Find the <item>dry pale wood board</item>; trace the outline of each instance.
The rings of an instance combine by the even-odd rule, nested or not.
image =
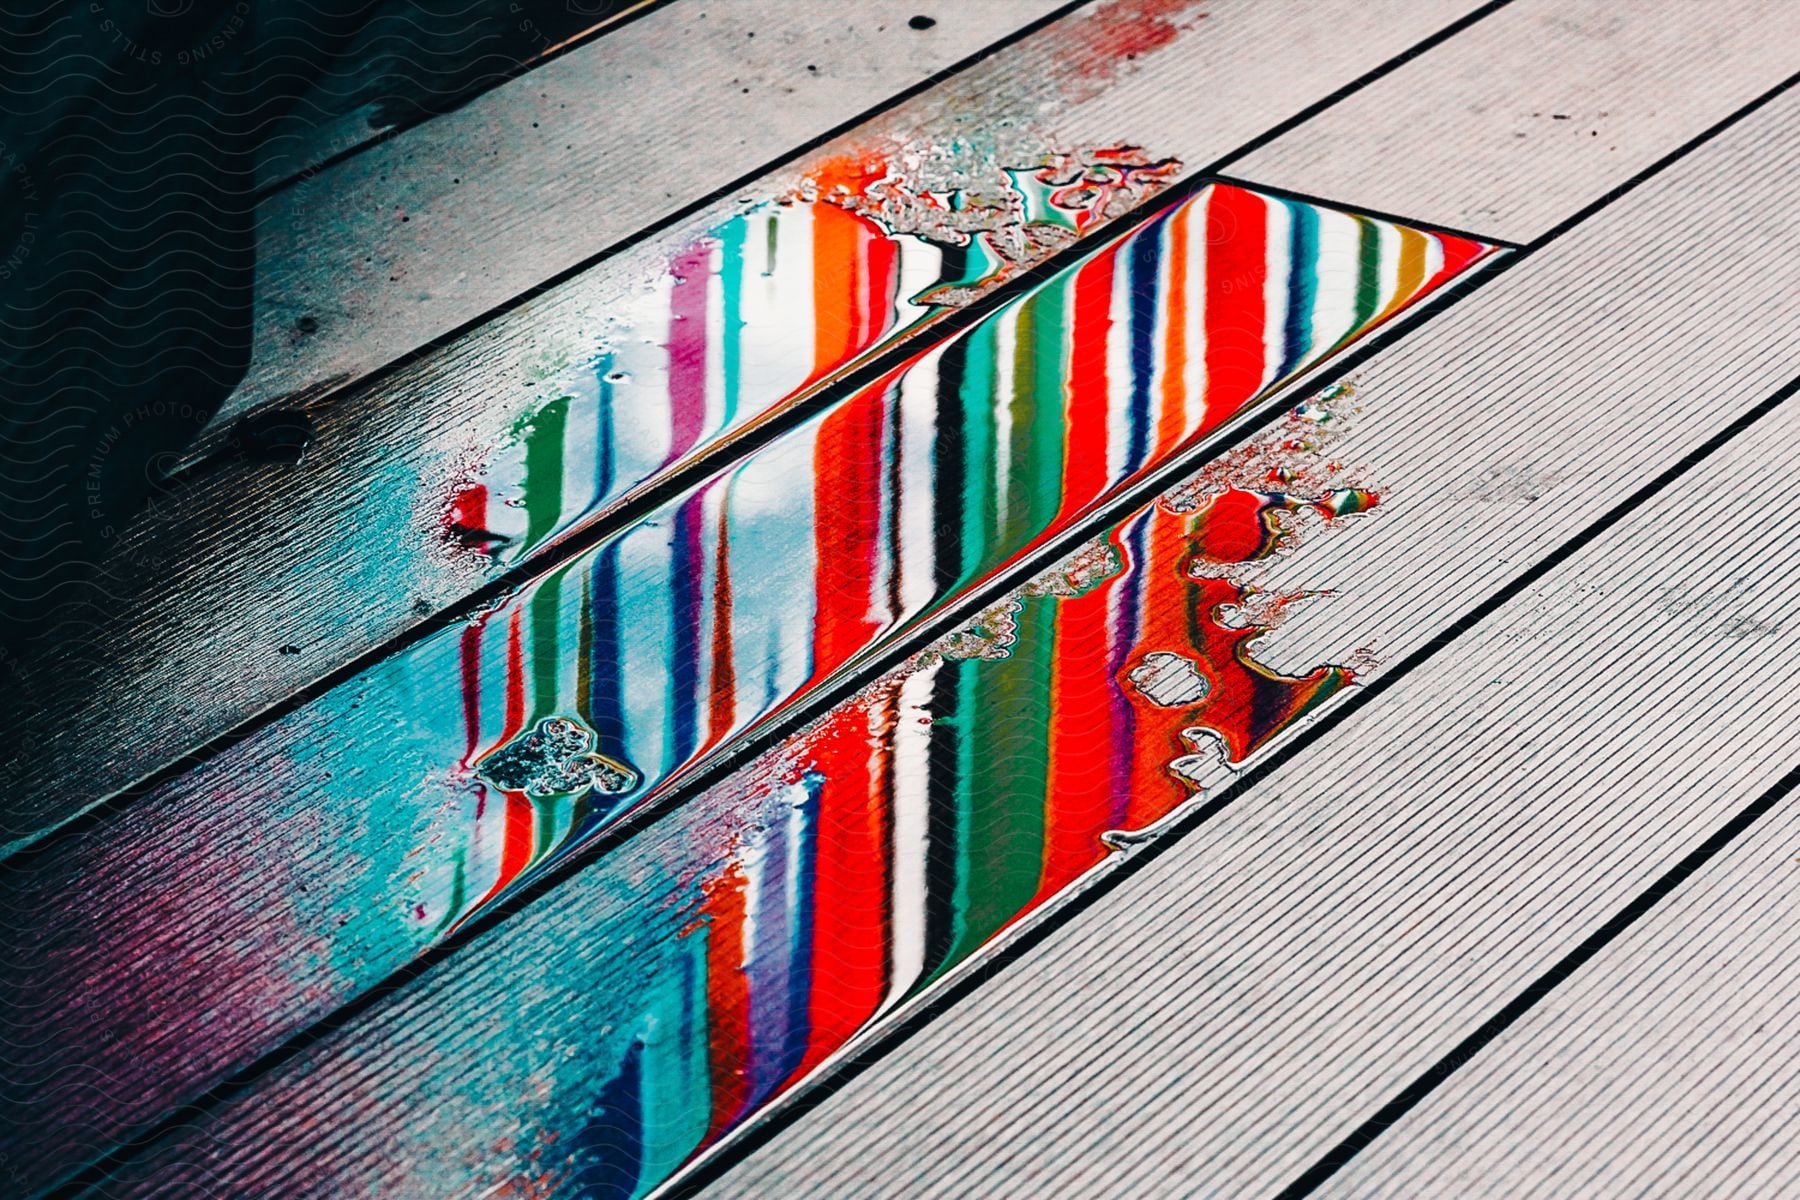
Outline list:
[[[215,418],[221,422],[260,403],[332,381],[355,380],[739,178],[749,168],[790,151],[1055,9],[1065,0],[999,0],[961,5],[938,0],[864,0],[850,7],[825,0],[700,0],[668,6],[496,89],[457,110],[347,159],[269,197],[259,212],[258,300],[251,372]],[[937,21],[926,31],[908,27],[914,14]]]
[[[1793,1058],[1800,930],[1794,895],[1800,804],[1790,795],[1549,995],[1328,1181],[1316,1194],[1335,1197],[1502,1196],[1534,1195],[1763,1197],[1793,1195],[1800,1187],[1795,1126],[1800,1094]],[[1777,613],[1754,610],[1749,593],[1718,591],[1713,612],[1723,638],[1736,637],[1764,646],[1788,633]],[[1758,525],[1783,519],[1774,511],[1754,518]]]
[[[299,468],[222,468],[158,503],[127,535],[107,566],[107,598],[93,637],[19,666],[3,705],[19,737],[4,767],[0,827],[7,841],[27,840],[456,602],[494,575],[493,563],[453,544],[442,526],[450,496],[469,466],[551,398],[531,386],[545,363],[585,361],[607,329],[607,317],[668,265],[676,249],[738,208],[735,197],[530,302],[370,389],[350,393],[317,412],[319,440]],[[786,195],[811,165],[854,149],[888,153],[948,145],[985,167],[1040,160],[1047,150],[1137,143],[1195,165],[1226,154],[1472,9],[1464,0],[1411,3],[1334,0],[1208,6],[1162,5],[1121,44],[1117,23],[1138,6],[1085,8],[747,189],[758,200]],[[596,45],[612,45],[652,22],[647,18]]]
[[[1789,400],[1328,732],[776,1138],[721,1184],[719,1195],[947,1195],[1005,1187],[1033,1194],[1265,1194],[1279,1189],[1779,777],[1792,763],[1781,699],[1800,655],[1777,631],[1798,616],[1791,579],[1800,524],[1752,498],[1799,463],[1800,406]],[[1795,280],[1750,267],[1795,232],[1789,211],[1800,188],[1799,104],[1781,100],[1571,234],[1582,254],[1543,254],[1366,369],[1364,431],[1391,430],[1381,445],[1351,432],[1339,450],[1389,484],[1386,514],[1293,560],[1360,616],[1340,635],[1374,640],[1385,663],[1400,661],[1499,585],[1795,376],[1800,360],[1791,344],[1751,361],[1719,340],[1740,323],[1751,341],[1791,322]],[[1699,296],[1700,275],[1732,281]]]
[[[1672,147],[1800,68],[1800,7],[1781,0],[1730,0],[1703,4],[1611,3],[1583,0],[1574,4],[1515,3],[1497,12],[1468,37],[1455,38],[1433,53],[1432,83],[1424,89],[1404,71],[1376,82],[1286,138],[1250,155],[1233,169],[1263,182],[1522,241],[1535,237],[1588,198],[1653,163]],[[1526,55],[1533,61],[1514,67],[1514,58]]]
[[[1626,628],[1678,621],[1657,607],[1668,595],[1599,551],[1552,574],[1432,669],[1408,678],[1053,938],[751,1159],[728,1191],[844,1194],[847,1180],[969,1191],[954,1164],[987,1165],[1018,1148],[1003,1170],[1046,1172],[1013,1190],[1079,1191],[1045,1147],[1077,1147],[1103,1127],[1120,1141],[1079,1161],[1156,1172],[1127,1113],[1162,1112],[1182,1147],[1259,1136],[1296,1099],[1279,1087],[1248,1086],[1265,1044],[1323,1030],[1386,1034],[1343,1003],[1344,985],[1310,983],[1339,954],[1407,949],[1406,971],[1429,971],[1458,986],[1411,989],[1422,1003],[1455,1000],[1475,1015],[1533,962],[1524,948],[1457,960],[1467,927],[1524,902],[1586,904],[1599,915],[1660,853],[1702,834],[1716,814],[1688,796],[1670,813],[1636,806],[1644,788],[1573,810],[1566,791],[1542,788],[1543,771],[1599,769],[1594,747],[1679,693],[1647,684],[1641,653],[1612,675],[1618,644],[1590,631],[1609,612]],[[1610,207],[1359,370],[1362,414],[1332,447],[1382,492],[1381,507],[1277,566],[1336,593],[1323,610],[1352,601],[1336,550],[1377,560],[1381,604],[1332,651],[1335,658],[1370,640],[1389,663],[1400,660],[1800,371],[1800,352],[1765,335],[1791,315],[1799,269],[1776,252],[1792,234],[1788,217],[1746,222],[1745,214],[1783,213],[1793,193],[1792,103],[1775,106]],[[604,1066],[593,1042],[628,1028],[633,973],[669,949],[619,939],[676,884],[656,869],[704,824],[705,797],[629,843],[155,1147],[113,1179],[116,1191],[198,1170],[241,1190],[284,1171],[282,1147],[331,1118],[330,1138],[305,1140],[311,1177],[344,1189],[501,1182],[526,1153],[575,1121],[557,1082]],[[1655,780],[1725,720],[1742,719],[1784,665],[1665,655],[1676,676],[1704,661],[1703,706],[1636,768]],[[1195,1075],[1221,1095],[1157,1106],[1108,1084],[1118,1074],[1137,1079],[1201,1051],[1226,1056]],[[1123,1019],[1196,994],[1187,970],[1221,973],[1227,1003],[1173,1028]],[[1654,564],[1672,587],[1736,547],[1710,526]],[[1355,1105],[1305,1079],[1301,1108],[1328,1138]],[[1277,1180],[1306,1150],[1286,1141],[1243,1151]],[[1533,741],[1538,693],[1570,708],[1565,735]],[[1633,329],[1619,334],[1616,294],[1595,283],[1603,268],[1632,283]],[[1305,941],[1314,921],[1367,921],[1389,932],[1364,943],[1338,932]],[[1658,507],[1615,538],[1668,543],[1672,520]],[[1432,876],[1408,851],[1440,844],[1472,874]],[[1010,1142],[1011,1128],[970,1118],[971,1112],[1047,1126],[1040,1139]],[[1403,1027],[1421,1056],[1453,1018]],[[1535,831],[1480,857],[1495,823]],[[1752,759],[1710,765],[1726,781],[1755,776]],[[1568,931],[1566,911],[1530,926],[1544,940]],[[1219,947],[1254,948],[1254,963],[1219,962]],[[1410,771],[1462,777],[1405,790]],[[1373,1060],[1356,1058],[1345,1077],[1360,1087]],[[1733,512],[1721,488],[1696,487],[1697,495]],[[240,893],[213,905],[240,912],[258,903]],[[1376,883],[1322,888],[1339,871]],[[1062,1109],[1090,1124],[1048,1129]],[[1485,739],[1498,748],[1492,759],[1462,752]],[[1381,853],[1413,875],[1383,877]],[[1258,973],[1292,986],[1251,987]],[[1558,678],[1592,686],[1558,692]],[[210,1017],[211,1031],[243,1018]]]

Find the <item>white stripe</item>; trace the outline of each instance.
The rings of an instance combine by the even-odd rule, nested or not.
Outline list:
[[[1209,297],[1207,290],[1207,258],[1208,206],[1217,189],[1209,185],[1184,206],[1184,211],[1176,218],[1185,224],[1187,231],[1186,315],[1187,325],[1187,349],[1184,430],[1190,434],[1199,428],[1204,417],[1207,381],[1206,358],[1206,322]]]
[[[1010,305],[995,318],[995,374],[994,393],[995,435],[994,465],[996,525],[1004,530],[1007,521],[1010,478],[1012,462],[1013,407],[1016,391],[1018,306]]]
[[[1318,253],[1315,301],[1313,309],[1313,335],[1309,358],[1322,354],[1351,331],[1355,320],[1357,282],[1359,278],[1361,225],[1355,218],[1343,213],[1320,209],[1318,213]]]
[[[889,990],[879,1011],[883,1012],[898,1003],[925,974],[927,879],[929,844],[928,748],[930,736],[929,707],[940,662],[916,672],[901,683],[893,737],[893,863],[892,924],[889,932],[893,968]]]
[[[939,501],[944,503],[946,519],[959,519],[961,496],[937,497],[934,461],[941,348],[928,355],[900,377],[897,402],[900,407],[901,432],[900,535],[899,549],[901,612],[897,617],[918,612],[934,598],[935,543],[934,529]]]
[[[1131,277],[1130,257],[1121,242],[1110,252],[1112,271],[1104,368],[1106,384],[1106,446],[1098,448],[1070,445],[1069,454],[1073,456],[1100,450],[1105,456],[1108,483],[1116,483],[1130,472],[1130,406],[1133,377],[1131,354],[1131,304],[1134,281]],[[1136,236],[1147,236],[1142,230]]]
[[[1262,385],[1266,387],[1279,376],[1286,351],[1285,323],[1287,318],[1289,297],[1288,278],[1292,259],[1291,250],[1292,213],[1286,204],[1277,200],[1258,197],[1266,214],[1263,340],[1264,362]]]

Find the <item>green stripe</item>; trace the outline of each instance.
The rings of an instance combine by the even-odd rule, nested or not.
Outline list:
[[[741,314],[742,293],[744,285],[744,255],[748,221],[730,221],[724,228],[721,240],[722,331],[723,421],[727,427],[735,420],[739,402],[742,349],[741,331],[744,324]]]
[[[953,963],[971,955],[1031,903],[1039,887],[1045,850],[1052,682],[1057,604],[1047,599],[1028,600],[1018,618],[1018,638],[1008,658],[968,663],[967,719],[973,732],[963,769],[969,815],[964,916],[960,935],[948,958]]]
[[[559,637],[562,618],[562,589],[567,576],[565,571],[544,580],[532,595],[529,602],[530,642],[528,649],[532,693],[530,722],[535,722],[558,712],[560,703],[560,666]]]
[[[1011,464],[1006,541],[1016,545],[1048,527],[1060,507],[1066,424],[1064,410],[1066,368],[1065,321],[1074,276],[1066,274],[1051,282],[1020,307],[1015,358]]]
[[[992,550],[998,544],[993,523],[997,508],[995,459],[996,425],[994,400],[996,377],[995,334],[992,321],[972,331],[967,340],[959,391],[963,411],[964,448],[961,582],[968,583],[989,569]]]
[[[640,1178],[634,1196],[642,1196],[675,1172],[699,1145],[708,1127],[712,1102],[706,1040],[705,987],[705,952],[709,930],[703,925],[677,943],[676,960],[665,964],[648,1006],[642,1067],[643,1151]]]
[[[571,398],[565,395],[546,404],[534,417],[526,437],[525,473],[523,489],[527,513],[526,548],[536,545],[554,529],[560,518],[562,505],[565,431]]]
[[[1381,246],[1381,233],[1379,225],[1368,218],[1356,217],[1361,229],[1359,248],[1359,271],[1354,322],[1348,336],[1352,336],[1370,321],[1381,308],[1382,294],[1380,274]]]

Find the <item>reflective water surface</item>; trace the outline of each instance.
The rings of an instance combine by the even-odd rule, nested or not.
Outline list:
[[[795,403],[900,340],[1162,186],[1176,164],[1145,162],[1130,152],[1102,150],[1078,160],[1056,157],[1039,166],[998,172],[1003,182],[993,196],[920,192],[882,158],[826,163],[808,178],[807,197],[756,205],[688,246],[646,290],[614,313],[609,335],[593,357],[535,381],[546,401],[516,423],[510,438],[455,487],[442,517],[447,534],[507,564]]]
[[[1339,348],[1492,252],[1486,245],[1215,184],[1180,202],[1136,230],[701,485],[462,630],[420,647],[376,672],[422,700],[411,718],[443,756],[429,765],[448,800],[447,832],[413,904],[416,921],[448,929],[538,864],[599,829],[726,741],[779,712],[824,678],[1075,522],[1098,502],[1241,412],[1281,381]],[[629,791],[585,789],[531,796],[484,781],[479,764],[550,717],[580,722],[603,757],[642,781]]]
[[[626,843],[497,932],[607,919],[500,972],[536,981],[508,1003],[524,1044],[554,1041],[569,1056],[521,1102],[556,1144],[536,1149],[566,1167],[511,1193],[647,1188],[710,1139],[739,1124],[860,1028],[1102,860],[1101,832],[1139,830],[1180,802],[1206,762],[1251,754],[1349,684],[1344,664],[1289,679],[1257,663],[1253,634],[1294,598],[1247,593],[1236,571],[1274,552],[1298,524],[1350,520],[1379,500],[1356,479],[1283,476],[1283,467],[1209,483],[1107,531],[1087,527],[1094,506],[1253,406],[1273,388],[1494,253],[1481,244],[1223,185],[1191,193],[952,338],[921,347],[882,380],[827,407],[486,611],[357,676],[0,880],[8,907],[38,915],[6,933],[8,1004],[44,1016],[4,1104],[0,1151],[32,1171],[85,1160],[388,978],[486,906],[829,678],[858,679],[858,661],[1063,530],[1096,539],[1090,554],[947,644],[948,657],[827,718],[790,771],[694,801],[663,822],[692,836]],[[561,432],[542,412],[521,444],[514,498],[527,528],[485,546],[498,556],[550,536],[591,498],[560,484],[603,438],[579,438],[580,420],[612,420],[608,374],[682,370],[680,352],[659,339],[632,367],[594,365],[589,401],[569,390]],[[557,908],[586,881],[623,899],[603,910]],[[471,1064],[445,1052],[443,1081],[476,1080],[515,1057]],[[1297,444],[1330,421],[1316,404],[1292,419]],[[551,978],[536,968],[568,953],[604,959]],[[109,1079],[108,1090],[70,1093],[75,1077]],[[639,458],[661,464],[674,444],[664,437]],[[470,507],[464,538],[494,531]]]
[[[1239,765],[1352,684],[1352,671],[1332,664],[1290,678],[1257,663],[1252,644],[1277,617],[1277,604],[1246,620],[1241,608],[1258,597],[1231,570],[1289,543],[1292,525],[1270,517],[1299,510],[1328,525],[1379,504],[1372,491],[1312,480],[1290,493],[1223,488],[1149,506],[1115,526],[1073,562],[1040,576],[955,657],[936,654],[858,697],[782,749],[778,766],[706,797],[670,831],[648,834],[669,846],[659,872],[679,881],[660,906],[620,914],[597,927],[608,943],[659,963],[649,973],[601,971],[600,978],[627,983],[603,1001],[607,1072],[544,1107],[534,1131],[551,1146],[552,1195],[643,1195],[695,1152],[753,1116],[861,1032],[1105,861],[1118,837],[1154,826],[1198,790],[1193,779],[1222,762]],[[704,832],[707,815],[732,830],[724,844]]]
[[[283,1069],[202,1132],[181,1132],[143,1171],[158,1183],[253,1179],[269,1123],[325,1122],[352,1105],[362,1117],[304,1185],[319,1194],[384,1191],[538,1197],[644,1197],[724,1136],[752,1121],[861,1035],[1093,873],[1196,795],[1345,694],[1355,669],[1333,662],[1287,675],[1257,660],[1257,640],[1311,593],[1262,591],[1263,565],[1314,537],[1347,536],[1382,511],[1378,489],[1328,456],[1320,423],[1353,399],[1340,387],[1157,501],[1132,512],[981,616],[539,900],[370,1021]]]

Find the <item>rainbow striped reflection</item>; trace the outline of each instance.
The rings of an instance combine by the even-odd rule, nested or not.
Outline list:
[[[507,564],[796,402],[945,313],[944,304],[966,298],[1020,269],[1020,251],[1002,253],[999,229],[927,237],[895,230],[881,219],[844,206],[865,192],[888,196],[889,167],[859,162],[852,177],[842,165],[825,164],[820,181],[837,200],[759,204],[680,251],[664,274],[614,316],[608,348],[580,368],[542,382],[555,397],[519,421],[494,458],[457,488],[442,519],[455,538]],[[1089,165],[1061,161],[1002,173],[1001,199],[984,207],[1009,214],[1007,224],[1023,246],[1085,232],[1121,201],[1156,190],[1173,170],[1173,163],[1136,163],[1117,155]],[[908,198],[912,209],[935,210],[953,224],[967,197],[926,193]]]
[[[1097,503],[1245,410],[1261,396],[1495,252],[1490,245],[1218,184],[1204,188],[953,337],[671,501],[653,515],[553,572],[466,628],[448,632],[380,668],[371,683],[417,697],[415,726],[443,751],[436,777],[458,810],[436,841],[411,911],[426,937],[452,926],[541,864],[604,827],[724,743],[770,717],[878,644],[1083,518]],[[631,776],[633,787],[502,788],[482,765],[557,721],[577,723],[597,757],[553,764],[555,778]],[[454,700],[435,700],[456,680]]]
[[[1146,830],[1196,791],[1187,774],[1196,760],[1242,763],[1326,705],[1352,682],[1349,670],[1332,665],[1288,677],[1259,664],[1249,649],[1264,628],[1220,616],[1254,596],[1229,568],[1267,556],[1276,514],[1303,511],[1330,525],[1379,505],[1374,494],[1315,477],[1292,491],[1260,492],[1225,486],[1184,505],[1152,504],[1113,527],[1084,554],[1028,584],[982,655],[932,658],[876,685],[643,837],[653,847],[604,859],[579,886],[584,896],[642,896],[584,927],[585,943],[612,951],[549,958],[544,971],[578,973],[561,984],[595,998],[578,1015],[504,1029],[510,1040],[542,1047],[541,1061],[582,1061],[583,1071],[531,1105],[517,1143],[536,1147],[529,1169],[541,1196],[643,1196],[703,1149],[754,1117],[851,1041],[1107,860],[1109,834]],[[535,959],[527,939],[503,953]]]

